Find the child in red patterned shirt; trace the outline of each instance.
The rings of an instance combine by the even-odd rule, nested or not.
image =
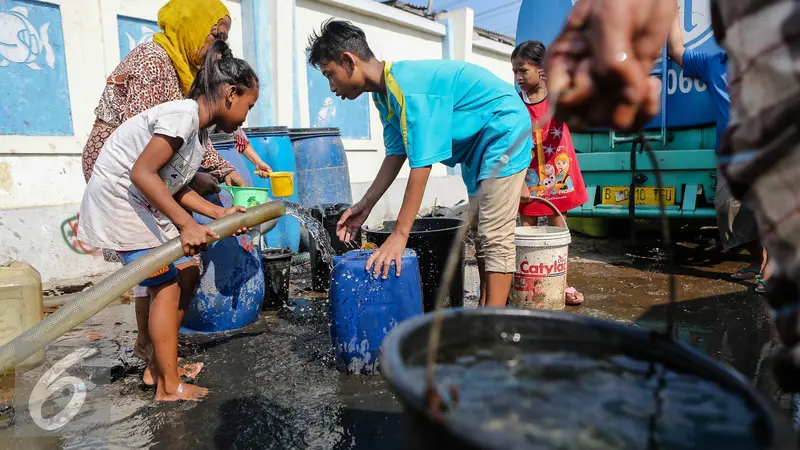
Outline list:
[[[520,94],[527,107],[534,125],[534,145],[531,163],[525,178],[525,183],[521,188],[519,212],[524,226],[535,226],[539,217],[546,216],[550,226],[566,227],[566,222],[545,203],[534,201],[533,196],[548,200],[562,213],[579,206],[586,202],[588,198],[569,130],[564,123],[553,118],[548,123],[537,123],[540,119],[546,115],[549,108],[548,93],[542,68],[545,54],[545,46],[539,41],[525,41],[512,52],[512,66],[517,84],[521,90]],[[577,305],[583,302],[584,296],[569,286],[565,292],[565,300],[568,305]]]

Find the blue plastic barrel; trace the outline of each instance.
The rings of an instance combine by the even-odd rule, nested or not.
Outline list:
[[[418,260],[413,250],[406,250],[402,258],[402,271],[400,277],[395,276],[394,262],[387,279],[375,279],[365,269],[366,261],[373,251],[355,250],[334,258],[334,268],[331,275],[331,286],[329,295],[331,312],[331,334],[336,356],[337,367],[341,372],[371,375],[379,373],[381,345],[385,336],[400,322],[408,318],[422,314],[422,291]]]
[[[261,159],[266,163],[276,172],[280,171],[293,172],[296,178],[297,168],[287,127],[264,127],[262,128],[245,128],[244,130],[252,146]],[[268,247],[275,248],[289,248],[295,253],[299,250],[300,234],[300,223],[293,217],[285,216],[278,219],[276,227],[265,236]],[[270,180],[265,179],[253,174],[252,181],[254,187],[267,187],[272,192]],[[294,192],[291,197],[279,199],[299,203],[297,184],[295,179]],[[244,162],[251,174],[255,171],[255,167],[250,161],[245,159]]]
[[[214,148],[225,161],[229,162],[248,184],[248,185],[252,185],[252,178],[243,158],[239,152],[235,148],[235,142],[233,136],[230,134],[220,134],[212,134],[210,138]]]
[[[311,128],[307,129],[290,129],[290,135],[297,165],[297,173],[296,178],[301,205],[308,208],[324,204],[353,203],[347,157],[338,128]]]
[[[208,250],[202,253],[203,271],[197,291],[190,303],[183,319],[181,333],[211,333],[235,330],[251,324],[258,320],[265,289],[260,248],[253,243],[252,237],[246,235],[225,238],[209,246]],[[224,207],[231,207],[234,201],[229,193],[224,191],[205,197],[210,201]],[[194,213],[194,219],[201,224],[212,222],[210,218]]]
[[[684,76],[682,68],[674,62],[670,62],[668,75],[667,127],[691,127],[716,123],[714,105],[707,91],[708,87],[700,81]],[[537,40],[549,46],[557,36],[565,23],[569,12],[576,0],[522,0],[517,27],[517,44],[527,40]],[[680,20],[686,48],[709,54],[722,51],[714,37],[711,26],[710,1],[679,0]],[[660,117],[656,116],[653,122],[648,124],[648,128],[660,126]]]

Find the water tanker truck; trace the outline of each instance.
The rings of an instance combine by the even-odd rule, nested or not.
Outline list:
[[[568,215],[576,217],[624,218],[634,214],[638,218],[654,218],[658,216],[658,195],[665,197],[669,217],[677,219],[715,219],[713,203],[716,188],[715,125],[714,107],[704,82],[685,76],[681,67],[667,57],[666,47],[651,73],[662,80],[662,106],[660,112],[646,125],[644,135],[657,156],[662,173],[664,189],[657,189],[652,164],[640,145],[633,146],[638,135],[617,133],[607,129],[597,129],[579,133],[573,130],[572,137],[590,200],[581,207],[572,210]],[[516,43],[536,39],[549,46],[562,28],[571,9],[578,0],[523,0],[520,9]],[[712,33],[709,0],[679,0],[680,20],[686,48],[709,53],[721,51]],[[633,187],[634,205],[630,205],[631,186]]]

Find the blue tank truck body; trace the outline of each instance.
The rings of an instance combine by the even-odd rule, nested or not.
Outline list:
[[[658,195],[663,195],[667,204],[667,213],[670,218],[707,219],[715,217],[713,202],[716,188],[715,119],[712,101],[703,82],[684,76],[681,66],[666,58],[666,47],[655,65],[653,75],[663,80],[661,112],[646,126],[645,137],[656,154],[662,173],[664,192],[658,191],[652,165],[647,154],[642,152],[641,145],[632,156],[633,135],[625,135],[605,129],[582,133],[573,132],[572,137],[588,192],[589,202],[569,212],[570,217],[588,217],[620,218],[629,216],[629,196],[631,184],[635,183],[635,216],[641,218],[658,218]],[[520,10],[517,33],[517,44],[529,40],[539,40],[549,47],[563,26],[569,12],[578,0],[523,0]],[[678,0],[684,39],[687,48],[709,53],[720,51],[711,29],[710,0]]]

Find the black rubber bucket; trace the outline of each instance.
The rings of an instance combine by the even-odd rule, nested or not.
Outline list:
[[[562,312],[498,308],[444,310],[441,349],[464,348],[479,355],[489,347],[502,367],[508,366],[508,378],[492,376],[479,356],[477,362],[458,358],[459,352],[439,350],[436,382],[440,388],[453,385],[458,392],[458,402],[442,414],[431,414],[424,405],[425,381],[425,356],[434,313],[412,318],[401,323],[384,340],[381,359],[382,373],[403,404],[406,413],[409,448],[420,449],[467,448],[475,449],[538,448],[588,448],[593,446],[573,443],[579,433],[565,433],[562,427],[575,426],[594,437],[601,436],[605,445],[592,448],[749,448],[770,449],[795,448],[788,420],[776,415],[771,406],[742,376],[685,344],[668,339],[644,329]],[[565,371],[547,355],[574,355],[580,355],[581,360],[610,365],[619,373],[622,389],[609,389],[601,382],[605,373],[586,371],[580,372]],[[631,397],[655,411],[667,413],[649,416],[629,408]],[[570,441],[556,445],[538,440],[554,430]],[[710,403],[715,409],[711,427],[699,415]],[[670,374],[658,379],[642,368],[662,367]],[[495,419],[496,410],[501,418],[516,417],[512,428]],[[699,394],[710,401],[694,403],[685,400]],[[450,369],[449,363],[460,364],[461,376]],[[618,438],[617,432],[623,436],[622,442],[609,446],[607,441]],[[738,418],[721,429],[718,421]],[[688,414],[680,408],[686,405],[697,408]],[[663,387],[658,396],[649,390],[655,386]],[[580,390],[568,382],[573,378],[579,380]],[[554,407],[566,405],[554,416]],[[728,403],[717,403],[721,395]],[[683,441],[681,445],[673,445],[676,439]],[[546,434],[537,435],[532,430]]]
[[[335,255],[340,256],[353,248],[348,248],[336,235],[336,229],[338,221],[351,205],[346,203],[340,203],[336,204],[323,204],[310,209],[311,215],[322,224],[330,238]],[[318,250],[315,243],[311,237],[309,248],[311,260],[312,288],[315,292],[328,292],[330,285],[330,266],[322,260],[321,254]],[[360,243],[361,239],[361,233],[354,237],[355,242]]]
[[[465,226],[466,222],[460,219],[442,218],[423,218],[415,220],[406,247],[412,249],[417,253],[422,281],[424,312],[431,312],[435,307],[436,294],[441,282],[443,272],[460,226]],[[448,307],[463,307],[464,265],[465,258],[463,244],[461,244],[460,260],[451,285],[448,298],[444,304]],[[383,229],[377,230],[364,229],[367,241],[380,246],[386,241],[394,229],[397,221],[385,221]]]
[[[264,298],[262,304],[262,311],[267,310],[280,308],[284,306],[288,300],[289,294],[289,286],[292,261],[292,251],[288,249],[274,249],[270,248],[262,251],[262,258],[265,283]]]

